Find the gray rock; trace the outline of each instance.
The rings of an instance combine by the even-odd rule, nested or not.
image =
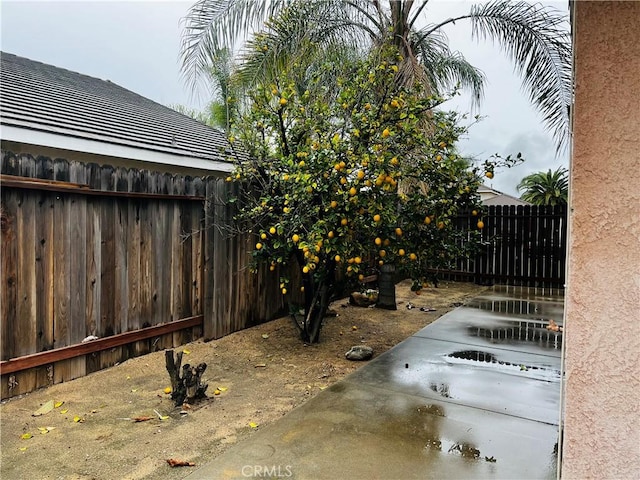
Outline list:
[[[374,352],[372,348],[368,346],[364,345],[360,345],[354,346],[345,354],[346,359],[358,361],[368,360],[372,357]]]

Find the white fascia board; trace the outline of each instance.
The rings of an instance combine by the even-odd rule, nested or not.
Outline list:
[[[16,127],[8,125],[2,125],[0,131],[0,138],[3,140],[86,153],[154,163],[208,171],[229,173],[235,168],[231,162],[223,162],[188,156],[184,156],[168,153],[138,148],[95,140]]]

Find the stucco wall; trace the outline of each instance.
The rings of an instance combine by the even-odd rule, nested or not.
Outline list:
[[[574,117],[574,143],[571,170],[571,215],[569,247],[569,265],[566,305],[565,365],[566,371],[562,478],[638,478],[640,473],[640,113],[640,2],[604,2],[576,1],[573,19],[576,91]]]

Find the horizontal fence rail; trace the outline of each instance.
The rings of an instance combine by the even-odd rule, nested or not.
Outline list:
[[[439,270],[435,272],[442,279],[456,281],[473,281],[480,284],[498,284],[546,288],[564,288],[566,259],[567,235],[567,206],[498,206],[488,206],[482,217],[484,227],[481,232],[481,247],[476,255],[457,259],[451,270]],[[463,229],[474,229],[479,218],[471,215],[462,215],[455,220],[457,227]]]

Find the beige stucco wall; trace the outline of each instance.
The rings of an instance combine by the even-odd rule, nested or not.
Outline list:
[[[581,479],[640,478],[640,133],[640,2],[606,2],[576,1],[573,19],[576,91],[574,117],[574,143],[571,170],[571,215],[569,249],[569,267],[566,299],[564,444],[562,454],[562,478]]]

